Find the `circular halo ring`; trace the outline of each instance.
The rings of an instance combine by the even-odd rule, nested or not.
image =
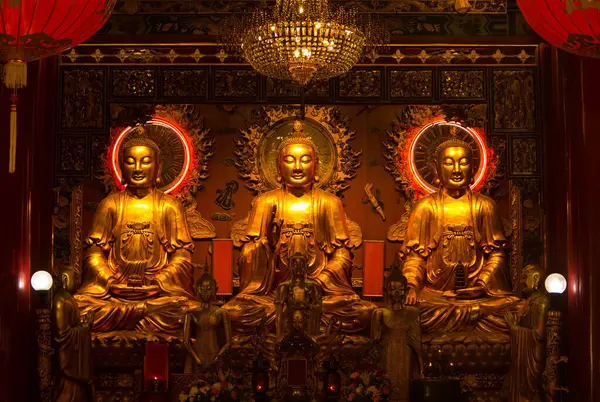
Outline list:
[[[471,184],[471,189],[477,188],[485,177],[488,166],[488,161],[487,148],[481,134],[471,128],[462,126],[460,123],[442,120],[438,120],[430,123],[420,128],[418,132],[414,137],[410,145],[409,154],[409,167],[412,175],[419,187],[428,193],[432,193],[438,190],[421,177],[418,171],[415,161],[415,151],[420,137],[430,128],[439,125],[449,125],[457,127],[468,132],[475,140],[479,148],[481,156],[481,162],[472,186]]]
[[[162,191],[166,193],[172,192],[180,187],[189,173],[192,163],[192,153],[186,137],[182,131],[169,121],[158,118],[153,118],[145,123],[148,124],[161,126],[175,132],[184,149],[184,161],[182,171],[177,175],[176,179],[165,188]],[[111,163],[112,170],[118,184],[120,185],[122,178],[118,160],[119,156],[119,150],[125,138],[134,128],[130,126],[122,130],[117,137],[112,148]]]

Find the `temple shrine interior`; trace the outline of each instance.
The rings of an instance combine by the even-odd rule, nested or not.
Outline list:
[[[600,258],[600,99],[600,1],[589,0],[0,0],[0,175],[2,179],[0,247],[0,402],[203,402],[207,401],[600,402],[600,271],[596,265]]]

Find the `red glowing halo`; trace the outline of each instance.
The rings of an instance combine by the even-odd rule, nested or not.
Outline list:
[[[185,134],[175,125],[170,121],[158,118],[154,118],[146,122],[147,125],[157,125],[169,129],[175,133],[184,150],[183,155],[184,156],[183,167],[176,177],[167,187],[162,189],[163,192],[168,193],[174,192],[181,187],[191,170],[192,164],[192,150]],[[111,169],[115,178],[117,185],[121,186],[122,177],[119,165],[119,151],[124,139],[135,128],[130,126],[122,130],[117,136],[111,151]]]
[[[484,139],[481,133],[472,128],[463,126],[458,122],[442,120],[436,120],[420,128],[411,140],[408,154],[409,158],[409,167],[411,175],[415,183],[420,189],[426,193],[432,193],[439,190],[433,186],[421,177],[415,162],[415,151],[420,138],[432,127],[439,125],[448,125],[457,127],[469,133],[474,139],[478,146],[481,156],[480,164],[472,185],[470,189],[475,189],[479,188],[485,178],[489,163],[488,152]]]

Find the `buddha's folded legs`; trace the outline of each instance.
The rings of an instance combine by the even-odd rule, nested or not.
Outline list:
[[[474,328],[478,331],[493,333],[506,333],[510,332],[503,316],[506,311],[515,311],[520,301],[517,297],[484,297],[471,300],[464,300],[444,297],[438,292],[424,289],[421,294],[421,300],[419,304],[421,312],[421,322],[422,330],[427,333],[440,332],[459,332]]]
[[[129,301],[113,297],[102,299],[85,295],[74,295],[82,314],[88,311],[95,311],[93,332],[132,331],[141,331],[155,333],[163,333],[171,335],[178,335],[182,328],[182,297],[162,296],[142,301]]]

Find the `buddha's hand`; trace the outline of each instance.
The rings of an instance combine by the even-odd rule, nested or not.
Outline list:
[[[283,220],[276,218],[277,207],[275,204],[272,209],[271,218],[267,226],[267,239],[269,243],[272,247],[275,247],[279,241],[281,230],[283,224]]]
[[[457,298],[470,299],[477,298],[485,295],[485,289],[481,286],[473,286],[475,287],[470,287],[461,289],[457,289],[455,292]]]
[[[418,295],[416,290],[414,288],[410,287],[408,290],[407,295],[406,293],[405,305],[412,306],[416,304],[417,302]]]
[[[85,327],[92,327],[94,320],[95,313],[91,310],[90,310],[84,314],[81,318],[82,325]]]
[[[505,311],[504,317],[509,328],[513,329],[517,327],[518,325],[517,321],[514,315],[509,311],[507,311],[506,313]]]

